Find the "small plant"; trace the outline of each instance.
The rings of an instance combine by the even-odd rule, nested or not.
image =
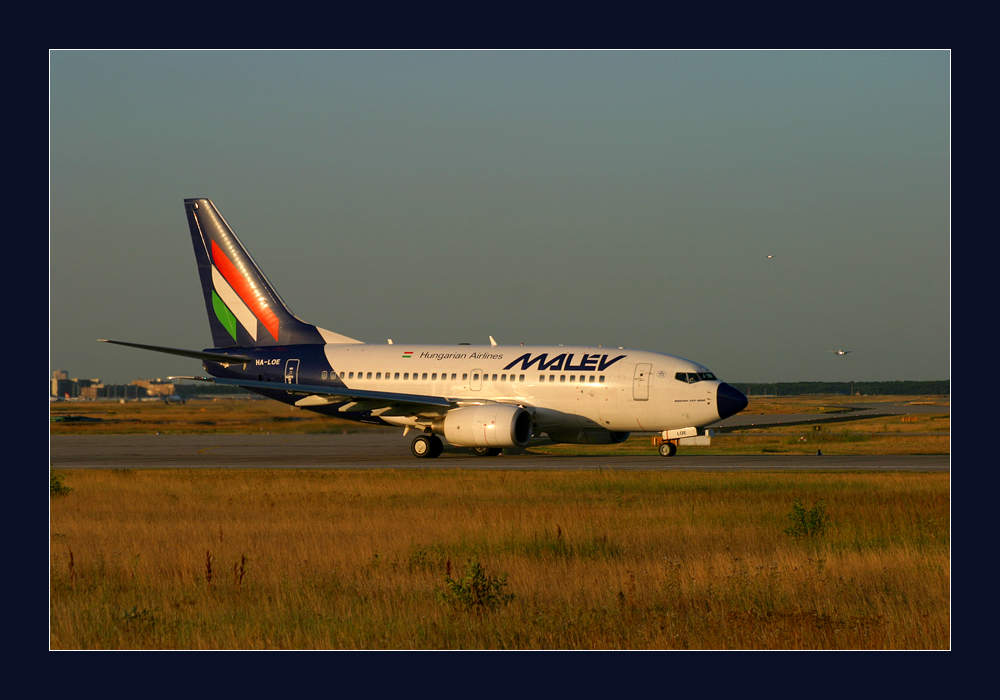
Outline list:
[[[467,574],[460,580],[454,580],[448,575],[445,580],[447,590],[439,593],[441,601],[460,609],[479,612],[485,609],[492,610],[509,604],[514,598],[513,594],[504,592],[507,582],[507,575],[498,577],[488,574],[477,559],[469,559]],[[450,571],[450,560],[448,568]]]
[[[244,553],[239,562],[234,563],[233,568],[233,575],[235,588],[240,591],[246,571],[246,566],[248,559]]]
[[[120,619],[126,623],[140,623],[153,624],[155,621],[153,617],[153,611],[146,609],[139,610],[137,606],[133,606],[131,610],[124,610]]]
[[[823,534],[828,524],[828,519],[824,499],[814,504],[812,508],[806,510],[799,498],[793,502],[792,511],[787,515],[792,524],[784,530],[785,533],[795,537],[802,536],[814,537]]]
[[[50,496],[64,496],[69,494],[73,489],[66,486],[62,483],[62,477],[53,472],[50,472]]]

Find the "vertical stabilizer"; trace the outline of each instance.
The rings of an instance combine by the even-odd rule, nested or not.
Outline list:
[[[324,343],[356,343],[361,342],[305,323],[291,313],[209,198],[185,199],[186,210],[215,347],[242,347]]]

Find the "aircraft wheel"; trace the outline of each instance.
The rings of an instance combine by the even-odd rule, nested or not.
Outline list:
[[[472,449],[473,453],[477,456],[484,457],[491,457],[500,455],[502,451],[501,448],[477,447]]]
[[[671,457],[675,455],[677,451],[677,445],[671,442],[662,442],[659,447],[659,452],[662,456],[667,457]]]
[[[431,435],[420,435],[415,437],[411,444],[411,451],[414,456],[420,458],[434,458],[439,456],[443,450],[443,445],[441,441],[437,436]]]

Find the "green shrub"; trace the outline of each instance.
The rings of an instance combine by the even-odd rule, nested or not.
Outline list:
[[[793,504],[792,511],[787,515],[792,524],[783,531],[792,536],[806,536],[813,537],[823,534],[828,524],[828,517],[826,512],[825,503],[822,499],[816,503],[807,511],[800,500],[796,499]]]
[[[468,573],[460,580],[454,580],[448,575],[445,580],[447,590],[439,593],[441,601],[460,609],[479,612],[486,609],[492,610],[509,604],[514,598],[513,594],[504,592],[507,582],[507,576],[496,577],[488,574],[476,557],[468,561]]]
[[[64,496],[70,493],[73,489],[63,485],[61,476],[50,471],[50,496]]]

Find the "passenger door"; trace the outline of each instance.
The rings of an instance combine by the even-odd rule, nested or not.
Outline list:
[[[651,367],[651,363],[638,363],[636,366],[633,379],[633,399],[637,401],[644,401],[648,400],[649,394],[649,387]]]

